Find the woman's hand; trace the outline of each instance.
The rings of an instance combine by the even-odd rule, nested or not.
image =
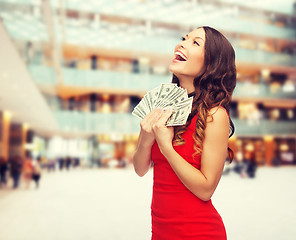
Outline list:
[[[151,147],[153,144],[155,140],[154,134],[152,130],[152,127],[154,123],[158,121],[158,120],[161,116],[162,111],[160,108],[156,108],[145,116],[145,118],[141,121],[140,125],[141,129],[140,137],[141,135],[141,144],[146,147]]]
[[[174,128],[172,127],[166,127],[165,124],[172,113],[172,109],[163,110],[161,109],[160,117],[158,119],[154,119],[154,121],[152,125],[152,130],[154,134],[156,140],[158,144],[160,151],[164,154],[165,151],[171,149],[172,147],[172,142],[174,135]]]

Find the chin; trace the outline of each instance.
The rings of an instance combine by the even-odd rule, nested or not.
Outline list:
[[[178,71],[176,70],[174,66],[171,65],[173,64],[170,64],[168,69],[169,69],[170,72],[177,76],[178,75]]]

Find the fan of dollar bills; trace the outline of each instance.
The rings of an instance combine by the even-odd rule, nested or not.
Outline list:
[[[171,107],[173,111],[173,113],[170,117],[166,123],[166,126],[176,126],[185,124],[190,113],[191,113],[193,97],[188,97],[187,90],[177,86],[177,84],[171,83],[163,83],[155,89],[148,91],[139,103],[134,109],[132,113],[135,116],[142,119],[150,112],[156,108],[160,107],[164,109]]]

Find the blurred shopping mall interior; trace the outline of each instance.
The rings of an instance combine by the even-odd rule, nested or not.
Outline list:
[[[171,82],[172,74],[167,69],[173,57],[175,46],[185,34],[197,27],[206,25],[216,28],[227,37],[235,49],[238,81],[233,96],[230,113],[235,126],[235,134],[229,140],[229,145],[233,150],[237,160],[254,158],[258,166],[273,166],[292,165],[296,164],[296,1],[292,0],[244,1],[222,0],[90,0],[0,0],[0,156],[8,161],[15,156],[41,158],[43,166],[55,163],[57,159],[69,157],[78,161],[80,165],[91,167],[130,167],[140,128],[138,119],[130,114],[146,92],[162,84]]]

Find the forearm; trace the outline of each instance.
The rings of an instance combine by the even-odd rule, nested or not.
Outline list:
[[[173,170],[183,184],[196,196],[202,200],[206,201],[210,199],[213,193],[213,190],[210,183],[204,174],[198,169],[194,167],[180,156],[174,149],[175,148],[171,147],[163,151],[163,156],[164,155],[171,166]]]
[[[148,171],[150,169],[151,163],[151,147],[153,146],[146,146],[140,142],[139,142],[138,146],[133,157],[133,163],[135,171],[140,177],[144,176]],[[141,141],[140,138],[139,141]]]

